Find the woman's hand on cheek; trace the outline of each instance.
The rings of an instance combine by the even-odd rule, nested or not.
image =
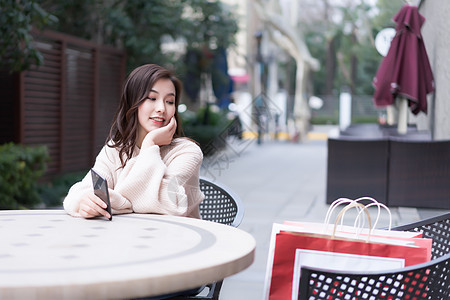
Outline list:
[[[155,145],[161,146],[170,144],[173,138],[173,136],[176,130],[177,125],[174,117],[172,117],[170,121],[166,126],[153,130],[148,133],[147,134],[144,139],[141,146],[141,150],[152,146]]]

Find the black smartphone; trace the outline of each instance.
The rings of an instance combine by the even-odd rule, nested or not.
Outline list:
[[[112,219],[111,207],[110,202],[108,190],[107,181],[93,169],[91,169],[91,173],[93,185],[94,193],[97,196],[108,205],[106,209],[110,216],[109,220],[111,221]]]

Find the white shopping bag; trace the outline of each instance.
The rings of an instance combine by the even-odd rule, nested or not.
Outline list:
[[[400,258],[382,257],[341,253],[314,250],[296,249],[294,268],[292,291],[292,300],[297,300],[299,289],[301,267],[305,266],[330,270],[343,271],[376,271],[401,268],[405,266],[405,260]]]

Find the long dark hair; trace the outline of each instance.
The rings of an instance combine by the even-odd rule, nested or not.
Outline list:
[[[139,125],[138,118],[138,108],[148,95],[151,89],[159,79],[170,79],[175,87],[175,118],[177,126],[173,139],[183,136],[183,130],[177,110],[180,100],[182,86],[180,81],[174,76],[172,72],[156,64],[145,64],[133,70],[128,77],[124,85],[122,94],[119,106],[115,114],[113,123],[109,135],[108,142],[108,146],[119,149],[119,154],[121,162],[123,168],[131,157],[136,145]]]

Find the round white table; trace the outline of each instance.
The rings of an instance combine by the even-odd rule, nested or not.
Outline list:
[[[120,299],[159,295],[193,288],[212,282],[221,280],[250,266],[254,260],[255,240],[251,235],[239,229],[216,223],[191,218],[145,214],[114,215],[112,222],[103,218],[89,219],[71,217],[61,210],[25,210],[21,211],[0,211],[0,299]]]

